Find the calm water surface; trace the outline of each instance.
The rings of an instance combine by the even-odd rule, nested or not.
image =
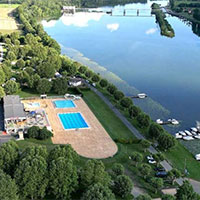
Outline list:
[[[147,93],[152,99],[159,103],[165,108],[171,112],[166,118],[172,117],[181,120],[181,126],[174,128],[168,128],[172,133],[182,129],[189,128],[196,125],[196,121],[200,120],[200,38],[193,33],[191,28],[175,17],[166,18],[175,30],[175,38],[168,38],[160,35],[159,28],[155,22],[155,18],[150,16],[150,10],[143,10],[140,14],[147,17],[126,17],[104,15],[99,13],[78,13],[74,16],[64,16],[56,21],[44,22],[43,24],[46,31],[62,45],[64,54],[64,47],[68,47],[79,51],[86,57],[96,62],[110,71],[114,73],[130,85],[138,89],[139,91]],[[146,4],[133,4],[125,5],[126,8],[150,8],[150,2]],[[124,7],[116,5],[114,15],[123,13],[118,9]],[[167,4],[167,1],[162,1],[162,4]],[[154,115],[153,118],[162,117]]]

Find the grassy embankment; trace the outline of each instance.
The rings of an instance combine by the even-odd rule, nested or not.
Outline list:
[[[13,13],[15,9],[20,5],[17,4],[0,4],[0,32],[6,34],[6,33],[10,33],[18,30],[17,22],[15,20],[13,16]]]
[[[179,169],[183,174],[185,168],[187,169],[189,173],[188,177],[196,180],[200,181],[200,172],[199,174],[200,168],[200,163],[195,160],[193,155],[178,141],[177,140],[177,145],[169,151],[165,152],[164,153],[167,159],[172,165],[173,167]],[[116,101],[107,91],[100,88],[99,89],[112,103],[114,105],[119,109],[122,113],[142,134],[149,139],[148,136],[148,128],[144,129],[140,129],[136,120],[133,120],[129,118],[129,115],[127,111],[122,110],[120,105]]]
[[[165,18],[166,18],[166,16],[163,12],[158,4],[154,3],[152,5],[152,14],[155,14],[157,24],[158,22],[160,29],[161,36],[162,35],[163,35],[171,38],[175,36],[174,30],[173,29],[169,23]]]
[[[106,130],[113,140],[121,138],[126,139],[136,139],[130,131],[121,121],[110,109],[96,94],[91,91],[83,91],[85,101],[90,108]],[[144,150],[138,142],[137,139],[134,144],[118,144],[118,151],[116,155],[112,158],[102,159],[107,169],[110,169],[114,163],[121,163],[125,168],[128,174],[133,180],[135,185],[136,185],[144,190],[148,193],[152,195],[152,197],[157,197],[160,193],[156,195],[154,193],[154,188],[144,180],[138,169],[129,158],[130,154],[135,151],[142,153],[146,158],[147,153],[144,153]],[[45,145],[49,151],[55,146],[50,140],[45,141],[41,141],[33,139],[27,139],[23,141],[18,141],[18,144],[22,150],[23,149],[29,146],[34,145],[34,146],[41,145]],[[38,96],[36,93],[28,91],[22,91],[18,94],[22,97]],[[81,158],[80,164],[81,166],[85,162],[86,158]],[[144,163],[147,163],[146,159],[144,159]],[[152,170],[152,176],[154,173]]]

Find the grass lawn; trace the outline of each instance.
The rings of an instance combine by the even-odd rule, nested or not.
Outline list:
[[[0,4],[0,8],[17,8],[19,5],[20,4]]]

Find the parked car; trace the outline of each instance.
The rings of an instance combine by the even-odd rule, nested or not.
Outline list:
[[[155,176],[158,177],[163,178],[167,176],[167,172],[165,171],[160,171],[156,173]]]
[[[167,171],[163,168],[161,167],[157,167],[156,166],[155,171],[162,172],[163,171]]]
[[[148,163],[153,164],[157,163],[156,162],[153,157],[154,156],[151,155],[147,156]]]

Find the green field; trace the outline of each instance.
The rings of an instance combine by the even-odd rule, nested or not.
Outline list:
[[[19,5],[20,4],[0,4],[0,8],[17,8]]]

